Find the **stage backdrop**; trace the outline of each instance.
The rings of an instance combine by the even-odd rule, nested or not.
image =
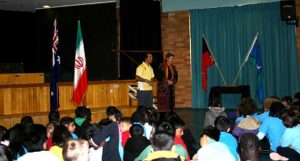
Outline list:
[[[244,59],[256,33],[260,32],[257,40],[260,46],[263,62],[263,71],[262,76],[263,82],[264,96],[269,97],[275,95],[281,97],[286,95],[293,96],[294,93],[300,91],[300,78],[297,63],[296,38],[296,26],[288,24],[280,19],[280,5],[278,1],[273,3],[230,7],[210,9],[194,10],[190,10],[191,32],[192,66],[192,104],[193,108],[207,108],[208,92],[204,92],[201,87],[201,65],[202,43],[202,33],[206,36],[209,45],[229,86],[232,84],[240,66]],[[250,85],[251,93],[251,97],[257,101],[256,88],[257,90],[256,68],[248,61],[242,70],[236,85]],[[215,66],[208,69],[208,89],[213,86],[224,85],[222,80]],[[235,108],[239,102],[239,97],[235,96],[227,99],[223,99],[224,106],[230,108]]]
[[[1,47],[1,58],[0,63],[9,64],[13,67],[23,65],[23,72],[28,73],[45,73],[45,81],[49,80],[49,74],[51,66],[51,50],[53,31],[53,20],[57,18],[59,37],[59,53],[61,57],[61,82],[69,81],[73,81],[75,50],[77,27],[77,20],[81,20],[81,27],[87,62],[88,76],[88,80],[112,80],[117,79],[117,55],[111,50],[116,48],[116,3],[107,3],[103,4],[99,4],[80,6],[63,7],[59,8],[38,10],[34,13],[22,12],[18,12],[0,11],[0,15],[1,21],[0,30],[2,42]]]

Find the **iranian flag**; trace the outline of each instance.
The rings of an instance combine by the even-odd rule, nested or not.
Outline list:
[[[86,92],[88,83],[87,82],[87,70],[85,54],[84,47],[81,30],[80,23],[80,21],[78,21],[77,39],[76,42],[76,50],[74,68],[74,81],[73,85],[74,89],[73,94],[73,98],[72,98],[75,103],[79,105],[81,103],[84,96]]]

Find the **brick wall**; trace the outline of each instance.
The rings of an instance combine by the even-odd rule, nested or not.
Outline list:
[[[191,89],[191,75],[190,44],[189,21],[189,15],[188,11],[182,11],[184,12],[162,13],[161,18],[162,40],[162,49],[164,53],[170,52],[175,55],[174,63],[178,71],[179,79],[176,85],[176,92],[175,90],[176,98],[176,106],[181,108],[186,107],[191,107],[191,100],[192,96]]]

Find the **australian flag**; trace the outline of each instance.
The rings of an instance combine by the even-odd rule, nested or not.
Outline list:
[[[50,99],[51,111],[59,108],[59,90],[57,82],[58,82],[60,67],[60,58],[58,53],[59,41],[58,31],[57,26],[57,22],[55,18],[54,23],[54,27],[53,25],[54,31],[52,41],[52,64],[50,78]]]

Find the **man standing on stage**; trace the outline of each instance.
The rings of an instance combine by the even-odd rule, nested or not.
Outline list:
[[[153,58],[151,53],[147,53],[145,56],[144,62],[137,67],[136,72],[136,79],[138,82],[137,95],[138,101],[138,105],[143,105],[147,107],[153,107],[153,95],[152,91],[154,79],[154,74],[153,69],[150,65],[152,62]]]
[[[174,109],[175,103],[175,84],[177,83],[178,77],[177,71],[175,66],[173,64],[174,55],[172,53],[168,53],[167,52],[165,61],[159,66],[157,78],[158,80],[158,110],[166,112],[175,110]]]

